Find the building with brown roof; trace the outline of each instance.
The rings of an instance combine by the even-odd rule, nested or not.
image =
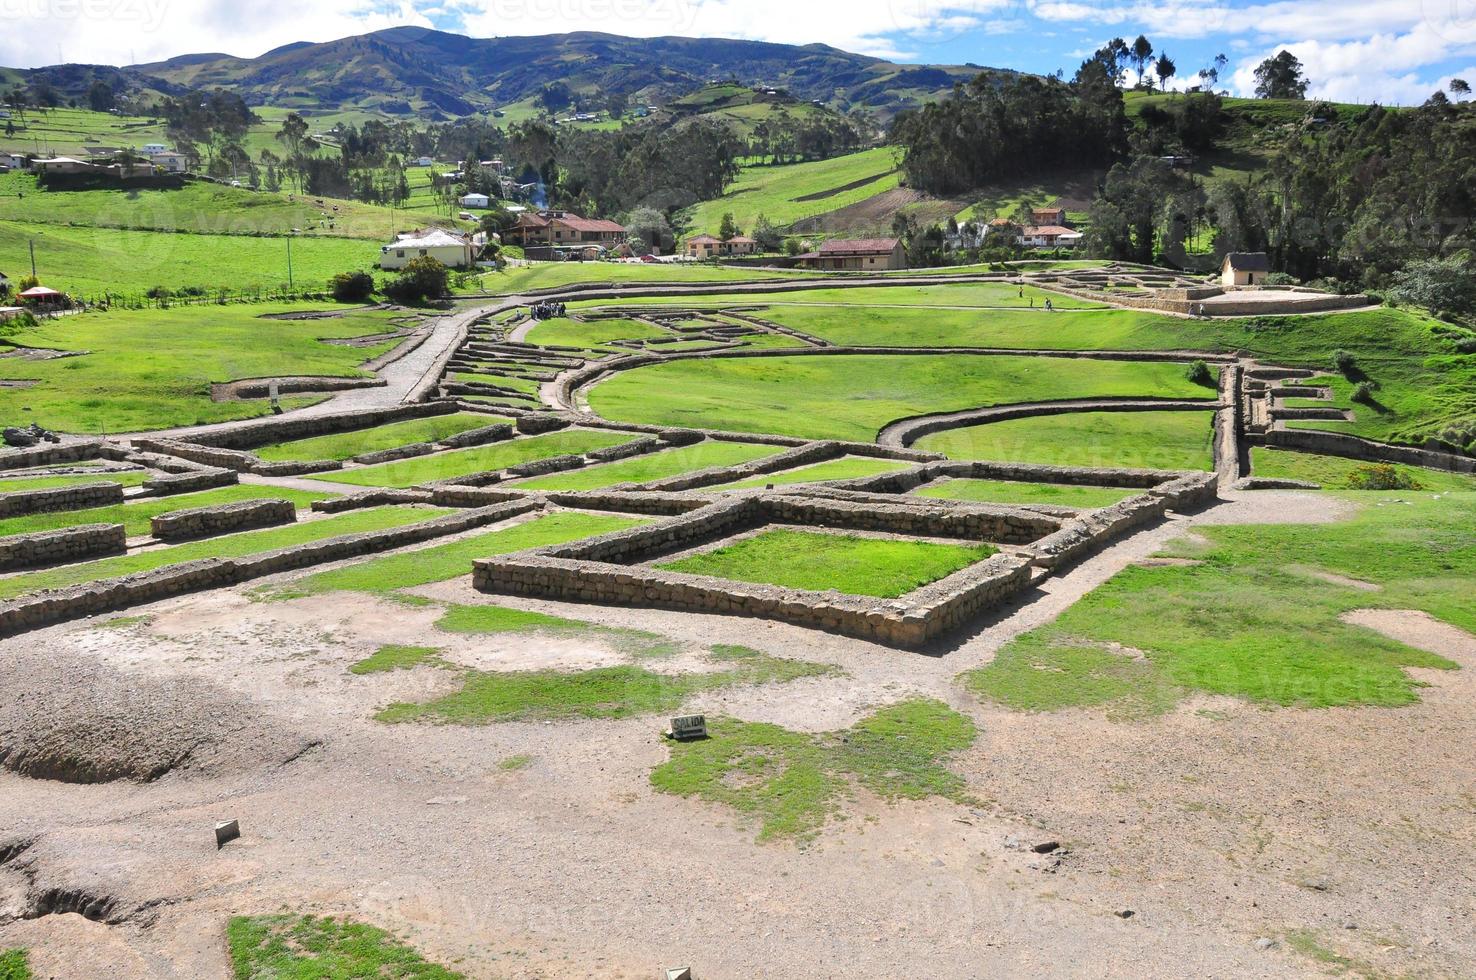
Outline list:
[[[908,268],[905,248],[898,238],[850,240],[832,240],[824,242],[819,251],[801,256],[801,264],[820,270],[831,271],[876,271],[899,270]]]
[[[506,243],[523,246],[542,245],[557,246],[596,245],[612,247],[625,240],[628,235],[627,228],[613,221],[598,219],[588,219],[566,211],[549,210],[520,214],[515,223],[504,235]]]

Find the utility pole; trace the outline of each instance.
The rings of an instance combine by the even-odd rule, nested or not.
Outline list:
[[[292,252],[291,245],[292,237],[290,233],[287,237],[287,266],[289,282],[289,292],[293,287]]]
[[[35,256],[34,239],[29,239],[29,246],[31,269],[31,274],[33,279],[37,278]]]

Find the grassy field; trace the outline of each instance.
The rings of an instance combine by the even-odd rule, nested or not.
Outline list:
[[[983,697],[1022,711],[1098,705],[1127,715],[1165,711],[1197,692],[1234,696],[1265,704],[1319,708],[1349,705],[1397,706],[1417,701],[1420,684],[1405,667],[1452,669],[1457,665],[1340,620],[1343,613],[1366,608],[1422,610],[1466,631],[1476,631],[1476,609],[1469,601],[1470,583],[1476,572],[1476,543],[1469,531],[1476,514],[1476,493],[1459,493],[1435,499],[1422,493],[1348,494],[1361,505],[1355,519],[1330,525],[1200,526],[1201,544],[1179,542],[1167,554],[1203,563],[1189,566],[1128,568],[1053,622],[1010,643],[990,666],[964,676],[967,685]],[[1330,574],[1377,586],[1376,592],[1322,577]]]
[[[559,511],[523,523],[423,549],[359,561],[346,566],[317,573],[282,586],[269,589],[265,594],[275,600],[287,600],[336,592],[384,593],[427,585],[470,574],[473,560],[567,542],[639,526],[646,522],[642,519]]]
[[[724,359],[666,363],[623,372],[588,390],[590,405],[601,416],[614,420],[736,431],[762,432],[810,438],[872,441],[884,424],[917,415],[1033,400],[1119,396],[1204,397],[1209,391],[1186,380],[1183,364],[1115,361],[1092,361],[1022,356],[954,355],[839,355]]]
[[[101,472],[91,475],[42,475],[4,479],[0,479],[0,493],[45,489],[98,482],[117,483],[125,487],[139,486],[153,475],[149,472],[141,471]],[[85,468],[87,464],[73,464]]]
[[[900,471],[909,468],[910,464],[902,461],[863,457],[848,456],[792,470],[763,475],[746,480],[704,489],[715,492],[722,491],[792,485],[852,479]]]
[[[670,760],[654,769],[650,781],[659,791],[725,805],[758,826],[759,841],[786,839],[802,843],[813,839],[831,818],[856,806],[852,783],[885,800],[940,798],[963,804],[972,802],[963,779],[948,767],[956,755],[972,746],[978,734],[971,720],[938,701],[918,698],[887,707],[867,716],[849,730],[811,735],[769,724],[717,719],[709,722],[710,739],[672,745]]]
[[[26,951],[21,949],[0,950],[0,980],[31,980],[33,975],[29,967]]]
[[[11,599],[49,589],[56,589],[98,580],[142,572],[200,559],[242,557],[344,535],[394,528],[429,520],[450,513],[441,509],[390,506],[356,511],[325,519],[265,530],[250,531],[93,561],[0,578],[0,599]]]
[[[581,322],[565,318],[557,318],[541,322],[528,333],[527,341],[534,344],[592,349],[602,349],[614,341],[629,340],[667,339],[673,336],[670,332],[643,322],[627,319]]]
[[[258,448],[254,452],[263,459],[271,461],[286,461],[347,460],[355,456],[418,443],[437,442],[458,434],[510,420],[478,413],[464,412],[403,421],[368,429],[297,440]]]
[[[947,479],[918,489],[914,495],[929,498],[1003,504],[1044,504],[1093,509],[1111,506],[1142,491],[1111,487],[1023,482],[983,479]]]
[[[724,214],[732,211],[741,229],[750,233],[760,213],[782,228],[803,219],[851,205],[896,188],[899,184],[898,149],[891,147],[882,147],[824,161],[775,166],[752,166],[745,169],[722,197],[699,204],[691,211],[688,224],[698,233],[716,234]]]
[[[957,314],[948,321],[962,327],[978,319],[977,310],[1014,312],[1034,309],[1044,317],[1047,298],[1060,310],[1106,310],[1105,304],[1002,282],[864,286],[828,285],[786,293],[779,299],[757,298],[768,303],[766,309],[782,313],[774,316],[761,310],[758,315],[794,327],[806,322],[823,329],[836,321],[847,322],[858,315],[854,310],[869,308],[878,333],[887,333],[886,320],[896,315],[906,324],[925,316]],[[646,297],[623,301],[589,301],[570,305],[574,308],[606,308],[664,306],[701,309],[736,305],[733,296],[680,296]],[[1164,315],[1145,314],[1159,321],[1169,321]],[[1038,327],[1045,321],[1028,320]],[[947,341],[956,346],[960,341]]]
[[[943,453],[952,458],[1004,461],[1064,466],[1119,467],[1178,470],[1213,470],[1212,435],[1213,411],[1164,412],[1091,412],[1012,420],[936,433],[920,439],[914,448]]]
[[[285,287],[288,283],[287,238],[135,231],[36,223],[0,219],[0,267],[15,275],[15,270],[30,270],[29,243],[34,242],[38,276],[43,284],[91,302],[111,295],[137,296],[159,285],[174,290],[189,287],[243,291]],[[292,240],[293,281],[298,288],[323,289],[331,276],[344,271],[376,269],[379,255],[378,245],[358,239],[311,237]]]
[[[312,308],[285,304],[234,304],[230,305],[80,314],[45,321],[40,327],[7,337],[5,343],[26,347],[85,352],[80,356],[40,361],[0,358],[0,379],[36,381],[30,388],[0,388],[0,410],[6,418],[30,418],[47,427],[73,433],[115,433],[254,417],[268,412],[266,401],[212,402],[210,384],[238,379],[293,375],[364,377],[359,365],[394,346],[389,343],[364,348],[326,344],[320,340],[380,334],[392,329],[388,312],[358,311],[336,319],[296,320],[261,319],[264,315]],[[285,406],[305,404],[301,399],[284,399]]]
[[[881,539],[776,529],[709,551],[658,565],[668,570],[815,591],[835,590],[846,594],[896,598],[998,553],[989,545],[946,545],[929,542]]]
[[[344,471],[318,475],[311,478],[342,484],[361,486],[407,487],[485,472],[501,470],[524,463],[564,455],[585,453],[630,441],[630,434],[591,430],[574,429],[478,447]]]
[[[522,489],[553,491],[581,491],[599,489],[625,483],[643,483],[713,467],[737,465],[776,454],[776,447],[751,443],[722,442],[709,440],[691,446],[676,448],[603,465],[522,481],[514,485]]]
[[[231,918],[226,930],[234,980],[265,980],[269,978],[322,978],[392,977],[419,980],[460,980],[464,975],[434,964],[384,930],[345,919],[281,914]]]
[[[1351,477],[1358,471],[1367,469],[1371,464],[1348,459],[1260,447],[1252,447],[1252,475],[1259,477],[1300,480],[1321,484],[1324,489],[1349,489]],[[1424,488],[1434,492],[1467,491],[1476,490],[1476,476],[1410,466],[1394,466],[1395,472]]]
[[[159,498],[145,498],[120,505],[87,509],[33,514],[0,519],[0,536],[35,533],[95,523],[124,524],[130,537],[150,534],[152,517],[196,507],[213,506],[251,500],[276,499],[290,500],[298,509],[306,509],[313,501],[335,496],[330,493],[315,493],[258,485],[238,485],[188,494]]]
[[[808,662],[773,657],[742,647],[722,647],[713,651],[713,670],[700,673],[665,674],[632,664],[571,673],[554,671],[518,672],[467,672],[462,690],[424,704],[393,704],[376,714],[378,720],[390,723],[423,722],[464,725],[477,725],[515,721],[548,721],[581,718],[612,719],[673,712],[695,694],[724,688],[786,682],[833,673],[833,668]]]
[[[545,289],[585,283],[719,283],[781,278],[814,274],[760,269],[741,269],[708,263],[536,262],[485,274],[470,282],[467,287],[501,295],[513,295],[532,289]]]

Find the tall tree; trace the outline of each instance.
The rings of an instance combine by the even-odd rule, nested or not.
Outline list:
[[[1304,78],[1302,62],[1287,50],[1283,50],[1276,55],[1263,61],[1255,70],[1254,74],[1257,82],[1256,93],[1258,98],[1305,100],[1309,82]]]
[[[1159,79],[1161,91],[1166,91],[1167,81],[1177,73],[1176,65],[1168,55],[1160,53],[1155,66],[1155,71]]]
[[[1142,84],[1146,71],[1146,66],[1153,56],[1154,52],[1153,45],[1144,35],[1140,35],[1133,44],[1131,50],[1131,58],[1137,72],[1139,84]]]
[[[276,135],[276,139],[283,143],[287,150],[287,163],[292,168],[299,194],[303,191],[307,169],[306,158],[306,144],[310,126],[297,112],[289,112]]]

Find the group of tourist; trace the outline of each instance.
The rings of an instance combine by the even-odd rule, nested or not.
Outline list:
[[[540,303],[531,307],[531,317],[536,320],[546,320],[565,316],[567,312],[567,306],[563,303]]]

